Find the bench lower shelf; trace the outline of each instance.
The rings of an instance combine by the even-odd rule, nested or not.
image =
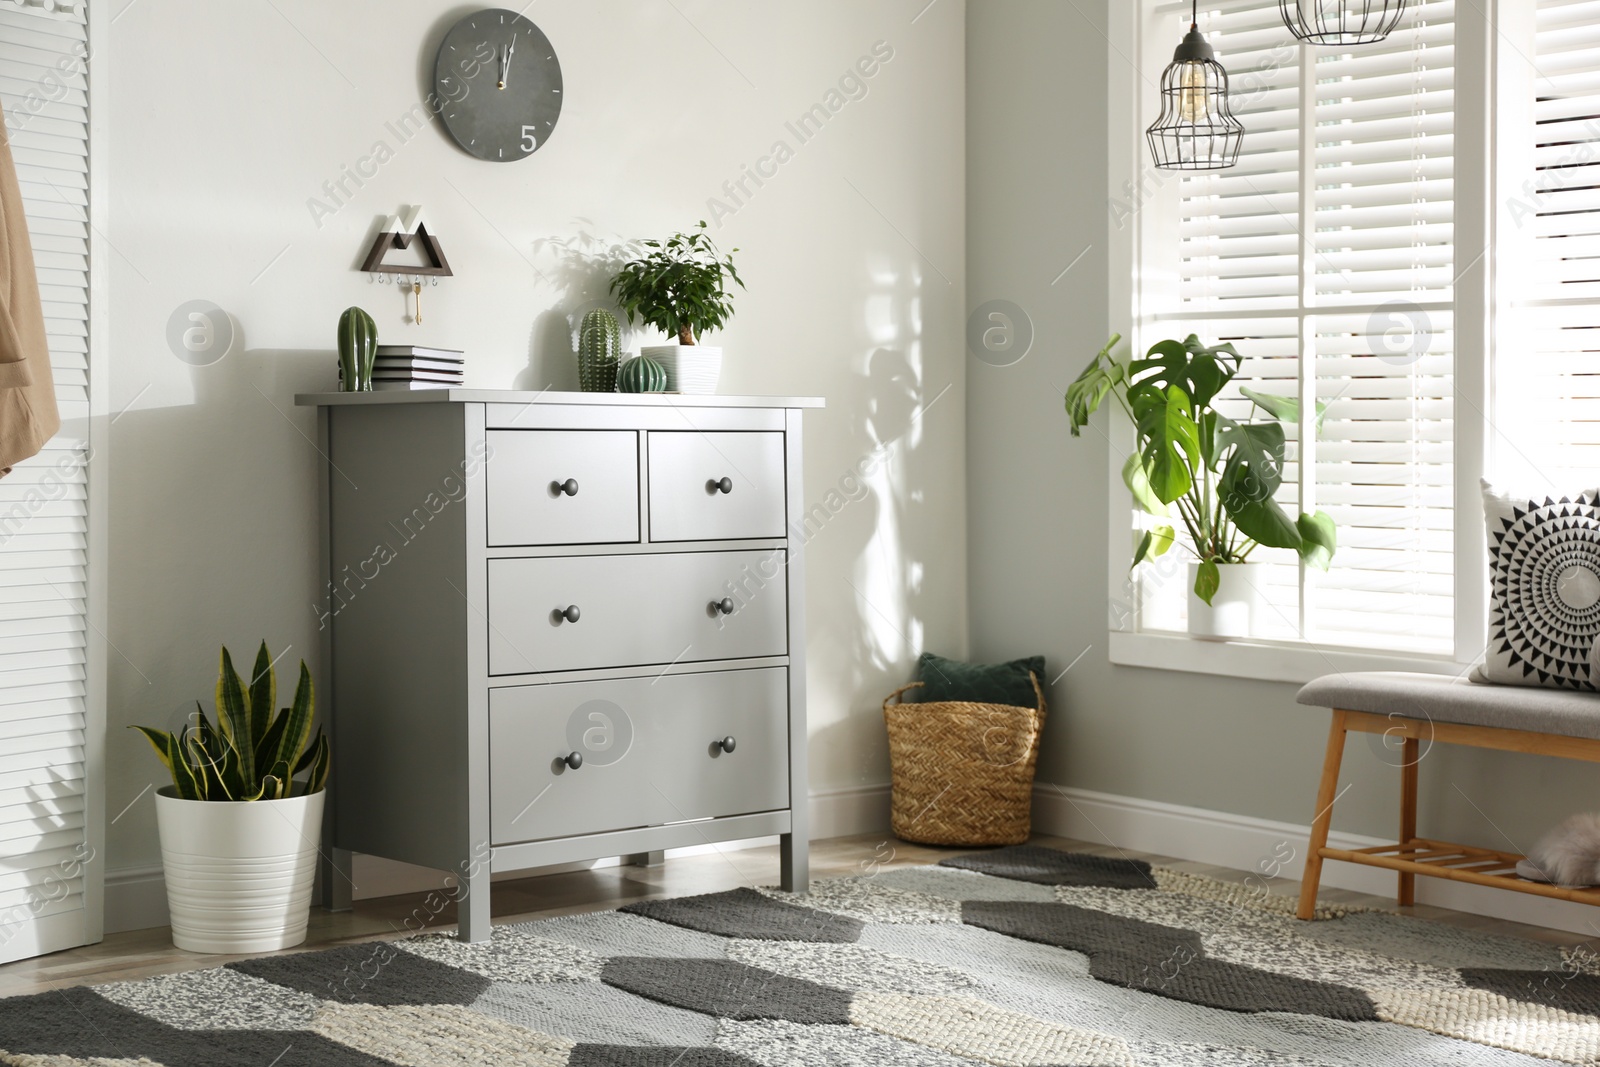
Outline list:
[[[1516,854],[1428,839],[1414,838],[1409,841],[1354,850],[1323,847],[1317,850],[1322,858],[1339,860],[1408,873],[1448,879],[1600,906],[1600,888],[1570,888],[1526,880],[1515,874],[1516,864],[1525,857]]]

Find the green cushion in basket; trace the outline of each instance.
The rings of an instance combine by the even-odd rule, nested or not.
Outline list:
[[[1041,688],[1046,684],[1044,658],[1040,655],[992,665],[964,663],[924,652],[918,662],[918,680],[925,684],[912,692],[916,702],[961,701],[998,704],[1032,708],[1037,706],[1038,699],[1029,676],[1030,671],[1039,676]]]

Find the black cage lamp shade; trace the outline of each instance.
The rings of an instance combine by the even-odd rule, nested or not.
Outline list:
[[[1146,132],[1156,167],[1167,170],[1192,171],[1225,169],[1237,164],[1245,128],[1230,111],[1228,73],[1216,59],[1213,50],[1192,19],[1190,31],[1175,51],[1173,60],[1163,72],[1160,90],[1162,110],[1157,120]]]
[[[1354,45],[1375,43],[1384,40],[1397,26],[1405,12],[1407,0],[1278,0],[1285,24],[1298,39],[1317,45]]]

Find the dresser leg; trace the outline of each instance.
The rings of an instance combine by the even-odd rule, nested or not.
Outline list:
[[[331,912],[351,911],[353,904],[353,853],[347,849],[331,848],[324,853],[324,859],[319,862],[320,898],[324,906]]]
[[[489,870],[484,869],[464,881],[463,889],[458,900],[458,940],[470,943],[490,940],[492,933],[490,903],[491,875]]]
[[[780,835],[780,877],[781,887],[784,891],[803,894],[808,892],[809,884],[808,840],[802,835],[792,833]]]
[[[648,868],[660,867],[664,865],[664,850],[656,850],[631,855],[627,858],[633,865]]]

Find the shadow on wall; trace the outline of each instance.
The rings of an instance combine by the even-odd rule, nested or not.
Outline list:
[[[139,457],[137,466],[120,460],[109,483],[111,513],[121,517],[112,537],[108,585],[110,652],[108,658],[107,808],[114,813],[139,796],[146,783],[160,784],[160,764],[142,737],[123,728],[136,722],[170,728],[192,714],[196,698],[208,701],[218,646],[249,647],[264,638],[273,648],[306,660],[318,680],[324,678],[316,636],[318,473],[322,460],[316,448],[315,410],[292,406],[295,393],[335,390],[337,358],[331,350],[238,350],[209,365],[190,367],[193,403],[117,413],[104,431],[120,457]],[[120,820],[112,841],[114,866],[117,841],[153,833],[153,806],[141,803]],[[200,510],[178,510],[151,502],[204,499]],[[150,618],[177,620],[175,625],[152,629]]]
[[[592,219],[577,218],[577,232],[564,237],[541,237],[532,244],[541,278],[552,289],[551,306],[536,317],[530,339],[529,367],[517,375],[512,387],[520,389],[578,390],[576,356],[579,324],[587,312],[599,307],[616,314],[623,327],[623,350],[635,349],[639,331],[631,329],[609,293],[609,282],[625,262],[640,255],[641,248],[637,241],[607,240],[594,236]]]
[[[928,519],[926,488],[961,475],[937,466],[924,450],[924,415],[956,383],[929,379],[919,313],[924,278],[879,268],[862,281],[869,296],[863,306],[865,333],[876,344],[865,354],[842,412],[850,462],[836,473],[809,471],[806,508],[790,529],[809,549],[825,545],[830,571],[819,574],[813,564],[809,610],[826,620],[821,644],[829,646],[818,659],[846,669],[850,716],[819,725],[813,736],[824,752],[857,751],[857,780],[872,783],[886,779],[886,744],[879,729],[865,731],[855,716],[875,713],[883,697],[908,679],[926,640],[927,560],[948,543],[950,531]]]

